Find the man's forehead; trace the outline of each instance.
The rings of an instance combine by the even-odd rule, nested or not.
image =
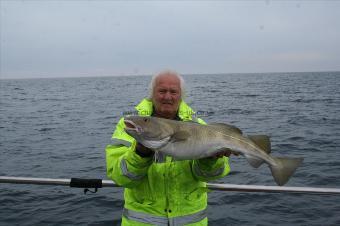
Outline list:
[[[166,87],[179,88],[180,86],[180,81],[178,77],[174,75],[170,74],[166,74],[159,76],[156,81],[156,86],[159,87]]]

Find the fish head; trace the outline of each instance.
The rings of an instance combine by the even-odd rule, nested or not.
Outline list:
[[[145,146],[152,149],[156,149],[161,147],[165,145],[170,138],[173,133],[172,127],[167,123],[166,124],[167,119],[163,119],[149,116],[128,116],[124,118],[125,128],[126,133],[127,133]]]

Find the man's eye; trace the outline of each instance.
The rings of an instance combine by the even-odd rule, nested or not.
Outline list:
[[[173,90],[170,90],[170,93],[173,95],[175,95],[179,93],[179,90],[175,89],[171,89]]]

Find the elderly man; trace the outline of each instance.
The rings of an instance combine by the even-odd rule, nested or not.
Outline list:
[[[145,147],[130,136],[124,130],[125,125],[123,117],[118,123],[112,137],[113,144],[106,146],[107,176],[119,185],[125,187],[124,196],[125,202],[122,219],[122,225],[207,225],[208,220],[206,214],[207,201],[206,184],[205,182],[223,177],[228,174],[230,170],[228,160],[229,152],[224,153],[216,157],[194,160],[175,161],[169,156],[164,156],[156,162],[153,158],[153,151]],[[193,116],[194,111],[186,104],[182,98],[184,90],[184,82],[181,76],[175,72],[171,71],[164,71],[153,77],[150,86],[150,96],[135,107],[139,115],[159,117],[175,120],[188,121],[194,121],[202,124],[206,123],[202,120]]]

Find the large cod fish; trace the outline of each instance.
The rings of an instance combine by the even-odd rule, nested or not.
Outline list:
[[[245,156],[251,166],[257,168],[263,163],[267,163],[277,184],[281,186],[285,184],[289,179],[303,160],[303,158],[275,157],[269,155],[270,151],[270,142],[268,137],[263,135],[243,137],[241,130],[230,125],[219,123],[215,124],[203,125],[191,122],[185,122],[153,117],[135,116],[129,116],[124,118],[125,127],[125,131],[143,145],[157,152],[161,152],[172,157],[177,160],[190,160],[204,158],[212,156],[226,149],[230,149],[234,152],[239,153]]]

